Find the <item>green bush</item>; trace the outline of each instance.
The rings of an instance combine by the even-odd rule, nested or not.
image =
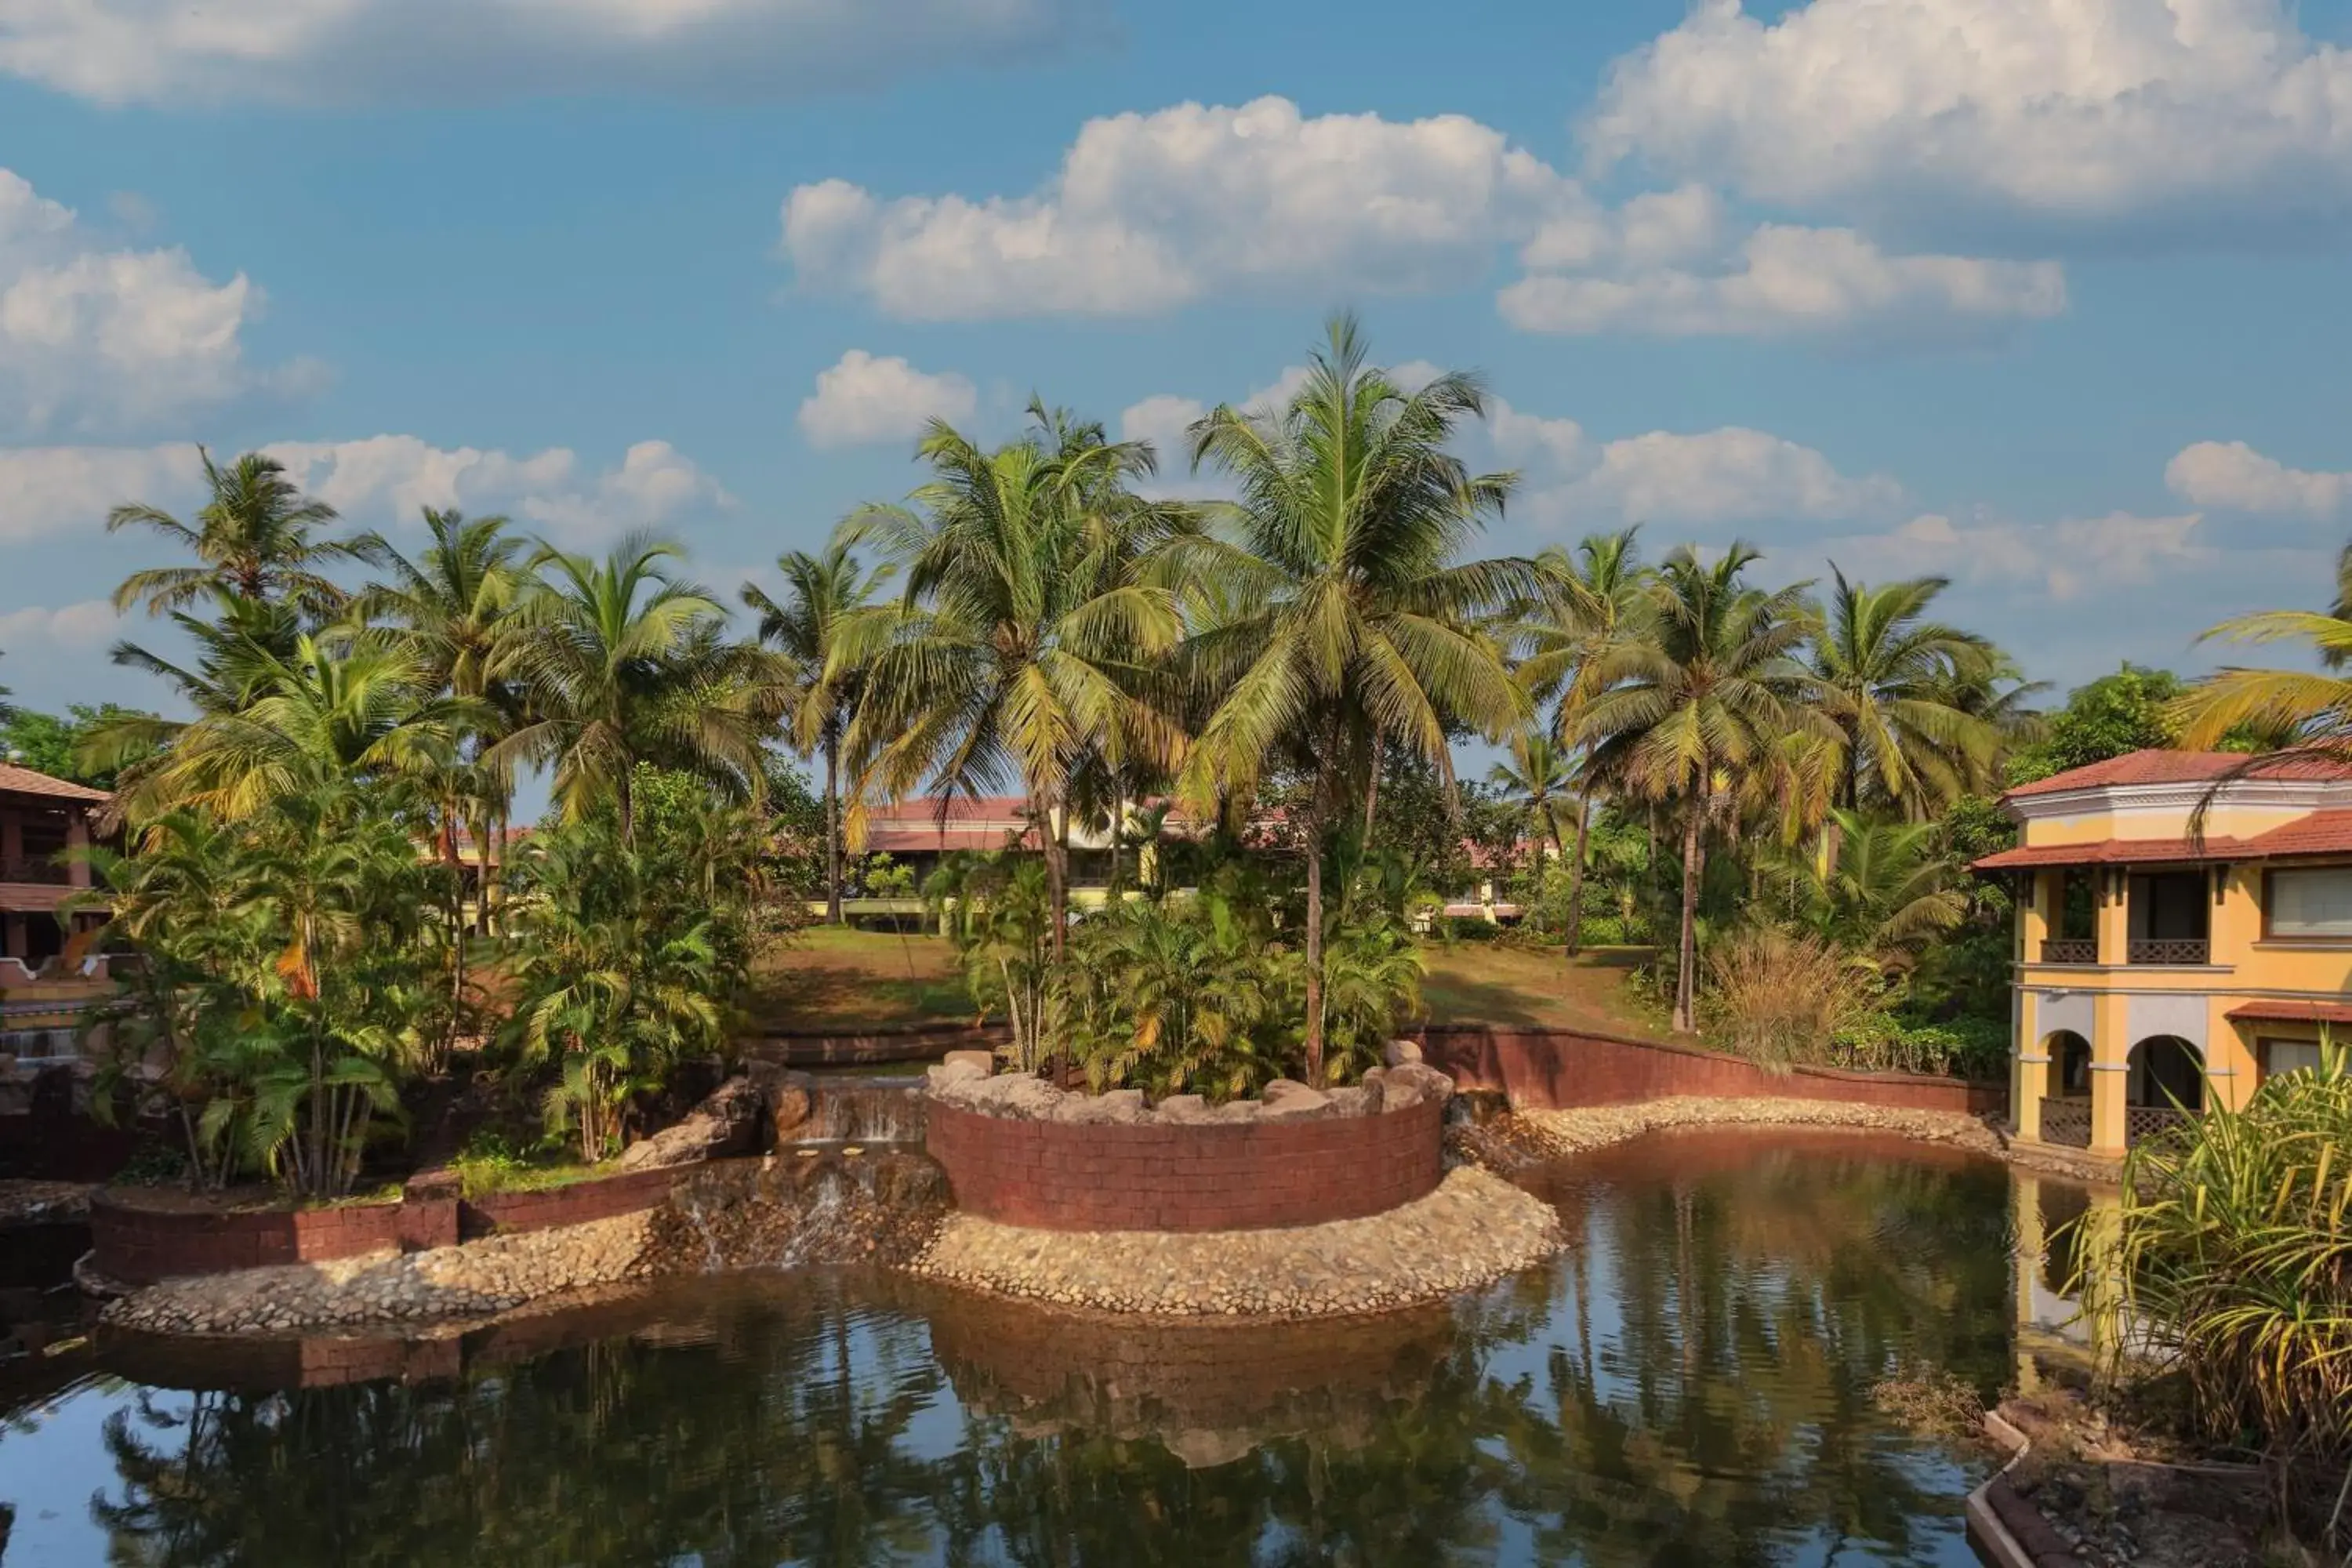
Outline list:
[[[2252,1436],[2282,1472],[2281,1496],[2299,1468],[2315,1481],[2334,1479],[2352,1449],[2352,1088],[2343,1050],[2328,1043],[2319,1069],[2270,1078],[2242,1110],[2211,1109],[2170,1134],[2134,1145],[2125,1169],[2126,1195],[2113,1247],[2089,1249],[2085,1266],[2121,1284],[2128,1316],[2148,1326],[2129,1348],[2158,1358],[2185,1374],[2210,1433],[2228,1442]]]

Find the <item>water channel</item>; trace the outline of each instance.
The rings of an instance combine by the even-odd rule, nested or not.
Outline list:
[[[2064,1348],[2054,1269],[2011,1260],[2081,1196],[1974,1157],[1843,1133],[1701,1132],[1656,1135],[1544,1173],[1573,1244],[1553,1262],[1449,1306],[1348,1323],[1149,1328],[969,1298],[873,1273],[825,1269],[731,1275],[412,1345],[107,1343],[0,1378],[0,1502],[15,1508],[5,1568],[245,1564],[1226,1564],[1950,1565],[1972,1564],[1959,1509],[1988,1458],[1908,1428],[1873,1395],[1883,1378],[1924,1368],[1954,1374],[1990,1395],[2034,1349]]]

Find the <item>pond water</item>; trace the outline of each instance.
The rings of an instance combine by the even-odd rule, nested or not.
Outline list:
[[[1945,1369],[1990,1394],[2011,1376],[2011,1174],[1994,1163],[1852,1136],[1714,1133],[1655,1136],[1546,1173],[1575,1245],[1552,1263],[1448,1306],[1344,1324],[1138,1330],[848,1271],[732,1277],[413,1345],[311,1342],[260,1347],[110,1343],[64,1388],[0,1383],[0,1500],[16,1509],[6,1568],[90,1564],[1970,1564],[1959,1508],[1987,1461],[1906,1429],[1873,1399],[1874,1385],[1902,1367]]]

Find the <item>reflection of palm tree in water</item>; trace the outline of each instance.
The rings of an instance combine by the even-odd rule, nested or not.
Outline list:
[[[1865,1544],[1882,1557],[1925,1551],[1919,1521],[1955,1511],[1951,1490],[1874,1410],[1869,1390],[1906,1353],[1996,1379],[2007,1352],[2000,1176],[1812,1155],[1593,1185],[1579,1197],[1581,1246],[1465,1305],[1406,1385],[1341,1402],[1223,1462],[1191,1468],[1161,1442],[1072,1418],[1042,1428],[1022,1416],[955,1414],[924,1318],[895,1308],[894,1290],[810,1274],[688,1312],[682,1333],[654,1327],[443,1383],[204,1396],[184,1423],[127,1408],[108,1432],[120,1483],[93,1506],[120,1563],[145,1565],[462,1563],[1004,1562],[1044,1568],[1079,1563],[1483,1563],[1523,1538],[1538,1559],[1589,1566],[1764,1564],[1801,1540]],[[1242,1330],[1230,1340],[1241,1379],[1266,1336]]]

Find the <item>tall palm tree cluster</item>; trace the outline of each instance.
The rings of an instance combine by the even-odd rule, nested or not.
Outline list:
[[[727,636],[722,605],[677,573],[677,546],[635,536],[593,559],[525,538],[505,520],[425,510],[425,547],[412,558],[379,534],[329,539],[332,510],[300,495],[277,462],[253,454],[224,466],[205,458],[210,500],[187,522],[144,505],[117,509],[109,527],[151,529],[184,548],[195,563],[135,574],[116,601],[174,621],[194,653],[177,664],[128,642],[113,657],[163,679],[193,718],[118,715],[91,731],[84,750],[120,766],[121,849],[97,852],[116,935],[141,952],[139,1007],[114,1028],[126,1060],[163,1060],[194,1173],[210,1184],[264,1170],[310,1196],[338,1196],[358,1181],[370,1138],[399,1115],[402,1079],[441,1068],[457,1045],[503,1046],[518,1071],[544,1077],[550,1122],[573,1130],[590,1159],[617,1146],[623,1107],[667,1061],[724,1043],[722,1007],[749,952],[743,929],[763,847],[764,745],[795,697],[773,656]],[[546,773],[561,812],[550,829],[517,845],[509,830],[516,778],[527,767]],[[690,778],[687,799],[649,814],[641,795]],[[356,590],[337,584],[336,569],[372,572]]]
[[[1454,744],[1475,735],[1510,747],[1497,777],[1568,875],[1568,944],[1579,941],[1589,842],[1638,819],[1679,865],[1675,1023],[1694,1022],[1699,923],[1711,853],[1803,868],[1830,907],[1910,939],[1942,918],[1913,840],[1885,839],[1993,778],[2016,696],[2012,668],[1990,644],[1929,617],[1940,582],[1762,588],[1749,547],[1643,561],[1633,531],[1531,557],[1480,557],[1475,545],[1511,497],[1515,475],[1474,473],[1450,448],[1486,402],[1468,374],[1401,385],[1344,316],[1280,404],[1214,409],[1190,429],[1185,458],[1222,480],[1226,500],[1169,500],[1153,448],[1037,402],[1017,437],[993,448],[936,422],[917,447],[929,479],[902,504],[855,510],[822,551],[780,557],[781,592],[745,587],[752,635],[734,636],[719,598],[683,575],[678,545],[635,535],[593,557],[526,537],[505,520],[429,510],[414,556],[379,534],[329,537],[335,518],[265,455],[205,466],[211,500],[191,521],[131,505],[109,524],[159,532],[193,559],[125,581],[117,602],[173,621],[193,652],[177,663],[127,643],[114,656],[166,681],[192,719],[110,716],[85,749],[119,773],[127,851],[105,866],[121,933],[150,956],[141,1037],[167,1047],[199,1170],[266,1165],[310,1192],[347,1189],[403,1072],[436,1069],[457,1046],[500,1047],[592,1158],[616,1146],[633,1100],[680,1056],[720,1047],[768,868],[772,745],[806,757],[822,775],[824,901],[838,921],[846,856],[871,801],[1017,791],[1040,852],[1034,930],[1014,918],[1021,877],[996,876],[1004,910],[960,922],[988,952],[1034,952],[1027,1026],[1095,1036],[1125,1060],[1137,1033],[1186,1035],[1201,1054],[1248,1017],[1244,1076],[1344,1077],[1418,991],[1401,919],[1411,875],[1380,863],[1382,781],[1416,769],[1453,800]],[[1274,843],[1286,872],[1202,906],[1196,929],[1111,931],[1073,961],[1068,847],[1074,826],[1166,822],[1171,805],[1202,831]],[[508,854],[517,777],[532,769],[551,781],[554,816]],[[1178,994],[1197,954],[1244,958],[1223,994]],[[1134,954],[1135,986],[1102,966]],[[1138,1081],[1182,1081],[1147,1062]]]

